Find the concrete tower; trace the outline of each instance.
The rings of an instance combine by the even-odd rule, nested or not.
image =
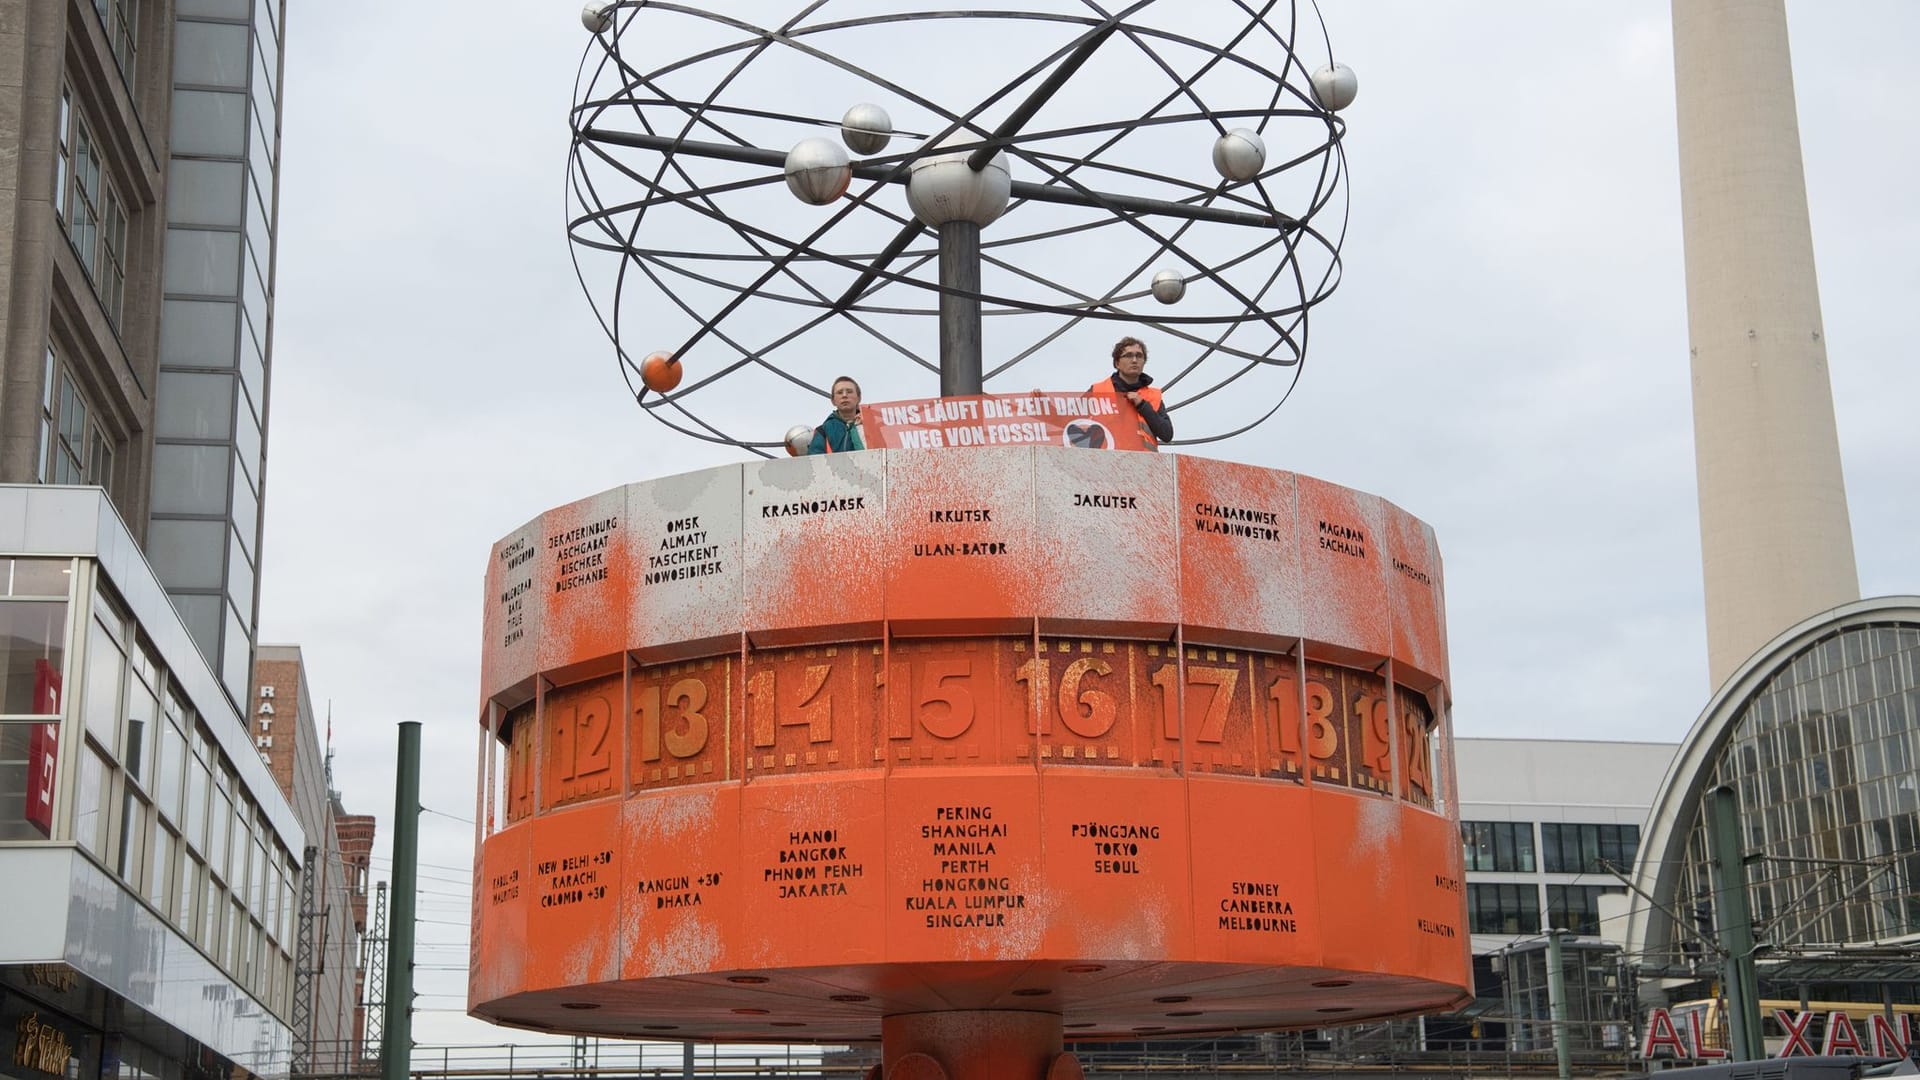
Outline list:
[[[1756,650],[1797,620],[1860,597],[1832,403],[1805,193],[1783,0],[1677,0],[1672,4],[1681,186],[1699,499],[1711,679],[1716,687]]]

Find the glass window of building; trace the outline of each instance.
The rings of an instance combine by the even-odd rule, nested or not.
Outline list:
[[[64,88],[61,98],[59,144],[55,171],[63,186],[56,196],[56,207],[60,212],[60,219],[83,265],[89,266],[94,250],[98,195],[100,184],[100,163],[94,155],[91,131],[77,109],[73,108],[71,90]]]
[[[1542,929],[1537,886],[1533,884],[1504,884],[1468,883],[1468,918],[1470,933],[1503,934],[1515,935],[1537,933]]]
[[[233,804],[228,872],[224,879],[232,891],[235,903],[243,903],[246,880],[246,863],[251,844],[251,839],[248,828],[248,815],[245,796],[236,794]]]
[[[27,841],[48,839],[51,835],[55,772],[57,722],[24,723],[0,721],[0,841]]]
[[[62,371],[59,380],[58,408],[55,414],[54,441],[50,456],[53,468],[46,482],[61,484],[83,484],[88,473],[86,454],[90,445],[86,437],[89,407],[70,376]],[[50,348],[47,355],[51,358],[54,354]]]
[[[1585,935],[1597,935],[1601,933],[1599,910],[1599,896],[1622,893],[1625,889],[1598,886],[1547,884],[1548,919],[1553,928],[1566,930]]]
[[[295,893],[294,884],[297,880],[299,871],[294,868],[291,853],[283,852],[284,856],[279,882],[281,892],[279,925],[277,933],[278,939],[284,944],[290,942],[295,911]]]
[[[163,365],[194,367],[234,367],[238,305],[230,301],[170,300],[164,302],[161,326],[160,360]]]
[[[152,831],[151,858],[147,874],[145,897],[163,918],[171,916],[170,905],[175,894],[172,878],[178,859],[179,844],[177,834],[163,824],[156,824]]]
[[[59,720],[63,710],[68,601],[72,562],[64,559],[0,559],[0,840],[44,840],[52,836]]]
[[[64,225],[68,220],[68,183],[72,172],[74,147],[71,135],[73,130],[71,90],[63,86],[60,98],[57,124],[55,161],[56,173],[52,194],[56,216]]]
[[[157,807],[163,819],[177,830],[181,827],[182,794],[186,764],[186,744],[170,694],[165,721],[159,726],[157,767],[153,784],[153,791]]]
[[[1533,824],[1525,822],[1484,822],[1462,821],[1461,826],[1466,869],[1470,871],[1515,872],[1533,872],[1535,868]]]
[[[249,28],[243,25],[190,21],[177,23],[174,44],[174,80],[177,85],[187,85],[242,89],[246,86],[251,54]]]
[[[119,325],[126,271],[127,216],[124,203],[104,169],[99,148],[80,110],[73,107],[71,91],[62,91],[61,128],[56,156],[56,180],[61,186],[54,201],[72,248],[98,295],[110,322]]]
[[[201,894],[201,886],[204,876],[204,869],[199,859],[190,855],[181,861],[176,882],[173,915],[174,923],[191,938],[198,924],[196,902]]]
[[[224,884],[228,879],[227,858],[228,846],[228,836],[232,818],[231,800],[225,793],[216,791],[213,797],[209,814],[208,864],[213,875]]]
[[[206,161],[176,157],[170,164],[167,191],[168,218],[175,224],[238,226],[242,224],[245,210],[245,165],[236,161]]]
[[[264,930],[269,937],[277,942],[279,937],[280,889],[280,862],[277,845],[269,845],[268,864],[264,870],[265,879],[264,888],[264,907],[261,913]]]
[[[151,654],[143,647],[136,647],[132,653],[132,677],[127,682],[122,762],[129,778],[136,786],[145,789],[153,783],[154,749],[159,721],[159,700],[153,684],[160,671]]]
[[[1613,869],[1624,872],[1631,868],[1639,844],[1639,826],[1633,825],[1576,823],[1541,823],[1541,835],[1544,869],[1548,873],[1606,873]]]
[[[210,785],[208,766],[197,755],[188,762],[186,770],[187,775],[185,803],[182,816],[183,824],[183,835],[191,850],[204,856],[206,849],[207,810]]]
[[[114,438],[95,420],[95,412],[52,346],[46,349],[36,478],[40,483],[98,485],[113,495]]]
[[[204,887],[197,901],[202,917],[198,941],[202,949],[213,955],[217,955],[216,945],[222,924],[221,919],[225,909],[225,893],[209,873],[204,880]]]
[[[104,622],[97,615],[89,624],[89,638],[86,656],[86,673],[83,696],[80,706],[88,735],[99,743],[102,750],[110,756],[119,752],[121,694],[126,670],[125,655]]]
[[[71,562],[63,559],[0,559],[0,616],[0,717],[52,716],[60,714]]]
[[[119,833],[116,849],[115,872],[137,893],[143,893],[144,874],[147,868],[147,841],[150,818],[147,804],[131,783],[124,785],[120,804]]]
[[[124,80],[130,85],[134,77],[138,43],[136,34],[138,10],[137,0],[94,0],[94,6],[99,17],[113,55]]]
[[[249,0],[177,0],[176,11],[178,15],[206,16],[220,18],[244,19],[248,17],[251,4]]]
[[[154,450],[154,469],[158,478],[154,486],[152,500],[155,513],[224,515],[228,507],[230,452],[223,446],[160,444]]]
[[[169,229],[164,260],[163,282],[167,293],[216,296],[235,296],[239,290],[241,234],[177,226]]]
[[[1562,981],[1567,1009],[1567,1034],[1571,1049],[1576,1052],[1622,1051],[1633,1043],[1632,994],[1621,994],[1623,958],[1617,948],[1590,942],[1568,942],[1562,952]],[[1504,1013],[1508,1019],[1509,1050],[1552,1051],[1554,1044],[1554,1026],[1551,1021],[1549,951],[1542,942],[1515,947],[1503,953],[1505,970]]]
[[[249,909],[264,920],[266,903],[267,863],[267,848],[264,842],[264,827],[256,839],[250,863],[249,874],[248,903]]]
[[[247,188],[246,209],[246,231],[249,243],[258,251],[270,251],[273,228],[268,219],[266,203],[271,194],[271,187],[264,193],[257,184],[249,184]]]
[[[98,273],[95,279],[101,301],[111,323],[118,327],[121,317],[125,290],[128,219],[123,207],[112,190],[108,189],[103,196],[101,242]]]
[[[111,810],[111,764],[94,747],[86,746],[81,753],[74,800],[74,839],[86,850],[99,856],[105,849],[107,829]]]
[[[224,527],[220,521],[161,518],[150,522],[147,545],[147,556],[154,569],[177,588],[219,589],[222,580]],[[194,630],[191,611],[177,603],[180,613],[190,632]]]
[[[244,813],[236,802],[236,814],[231,841],[230,874],[227,879],[233,903],[244,908],[248,905],[247,890],[249,871],[248,865],[252,844],[246,828]]]
[[[229,905],[225,926],[225,934],[220,940],[220,946],[215,959],[230,972],[238,973],[242,966],[242,952],[245,939],[246,918],[239,902],[236,898]]]
[[[241,93],[220,91],[176,90],[172,97],[172,153],[242,158],[246,151],[247,97]]]
[[[1738,795],[1749,853],[1766,857],[1749,863],[1750,901],[1770,940],[1792,944],[1882,942],[1920,934],[1920,714],[1920,626],[1895,623],[1837,629],[1782,664],[1734,716],[1726,743],[1704,787],[1731,785]],[[1686,863],[1675,893],[1710,911],[1712,888],[1704,809],[1687,828]]]

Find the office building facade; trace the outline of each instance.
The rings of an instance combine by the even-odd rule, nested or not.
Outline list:
[[[73,0],[59,4],[4,0],[0,13],[0,140],[18,148],[0,167],[0,483],[97,484],[109,493],[231,697],[244,698],[254,638],[269,371],[284,0],[177,0],[172,6],[131,0]]]
[[[290,1060],[297,902],[307,836],[254,746],[247,710],[256,618],[277,185],[283,0],[0,0],[0,412],[0,878],[8,882],[0,948],[0,1075],[35,1080],[53,1076],[225,1077],[285,1075]]]
[[[154,1080],[285,1075],[290,1061],[297,901],[307,839],[256,749],[246,723],[197,647],[107,496],[95,487],[0,485],[0,687],[0,880],[7,882],[6,917],[0,919],[0,1035],[43,1052],[0,1056],[0,1074],[17,1080],[114,1075]]]
[[[1652,797],[1675,752],[1673,744],[1576,740],[1465,738],[1456,740],[1468,926],[1473,947],[1477,1002],[1460,1017],[1424,1020],[1426,1046],[1498,1052],[1552,1050],[1547,995],[1547,928],[1568,931],[1561,954],[1569,990],[1572,1043],[1576,1050],[1602,1054],[1622,1052],[1630,1044],[1632,1003],[1622,952],[1610,942],[1602,898],[1625,892]]]

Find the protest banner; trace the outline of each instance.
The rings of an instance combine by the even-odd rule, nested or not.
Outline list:
[[[1094,449],[1157,450],[1157,445],[1130,404],[1113,395],[1078,392],[1036,392],[1025,394],[977,395],[929,398],[863,405],[862,426],[870,448],[934,448],[984,446],[1048,445]]]

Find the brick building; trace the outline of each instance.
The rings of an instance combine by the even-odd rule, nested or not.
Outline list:
[[[366,928],[368,865],[374,839],[374,817],[347,814],[331,784],[329,748],[324,747],[300,648],[292,645],[261,645],[257,651],[250,711],[254,742],[264,763],[290,802],[314,852],[313,912],[296,912],[296,918],[311,918],[310,1012],[294,1011],[296,1059],[301,1039],[306,1039],[312,1071],[323,1074],[351,1072],[361,1061],[365,964],[361,943]]]

